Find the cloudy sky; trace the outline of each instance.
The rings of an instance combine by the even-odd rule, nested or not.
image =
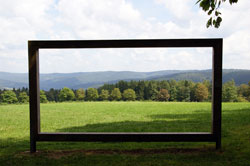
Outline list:
[[[142,39],[161,38],[165,39],[176,38],[224,38],[224,47],[223,68],[231,68],[250,69],[250,19],[249,0],[240,0],[236,5],[223,4],[221,9],[223,20],[221,27],[218,29],[211,28],[207,29],[205,25],[208,17],[196,4],[196,0],[91,0],[9,0],[0,0],[0,71],[15,72],[27,72],[28,68],[27,40],[60,40],[111,39]],[[95,49],[79,50],[75,49],[67,50],[40,50],[40,70],[42,73],[61,72],[75,72],[112,70],[149,71],[172,69],[206,69],[211,68],[211,56],[212,50],[209,48],[188,48],[176,49],[170,48],[159,49]]]

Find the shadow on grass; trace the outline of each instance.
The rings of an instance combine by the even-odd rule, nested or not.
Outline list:
[[[115,122],[103,122],[91,124],[87,124],[83,126],[76,126],[65,128],[57,129],[56,132],[211,132],[211,113],[199,111],[194,114],[160,114],[147,116],[152,120],[144,121],[135,121],[131,120]]]
[[[211,124],[212,122],[211,117],[211,113],[203,110],[197,110],[190,114],[160,114],[150,115],[151,121],[134,121],[108,122],[89,124],[82,126],[74,126],[65,128],[57,129],[56,132],[211,132]],[[238,128],[242,128],[244,126],[250,126],[250,108],[243,108],[245,109],[229,110],[222,110],[222,137],[226,137],[234,130]]]
[[[160,114],[150,115],[149,117],[153,119],[159,120],[160,119],[177,120],[183,120],[190,121],[188,120],[202,121],[206,121],[210,120],[211,122],[211,112],[207,112],[207,109],[206,111],[202,110],[195,110],[190,113],[182,114],[176,114],[170,113]]]
[[[0,138],[0,153],[6,149],[14,149],[18,150],[18,146],[19,148],[21,144],[23,148],[24,147],[29,147],[29,139],[28,137],[22,138],[23,139],[10,137],[8,138],[3,138],[5,139]]]
[[[123,149],[87,149],[67,150],[54,150],[42,151],[38,151],[34,154],[32,154],[28,151],[17,154],[17,156],[45,156],[52,159],[59,159],[72,156],[75,155],[83,155],[87,156],[100,155],[145,155],[164,154],[194,154],[201,153],[214,152],[214,147],[209,147],[205,148],[176,148],[156,149],[131,149],[127,150]]]
[[[89,124],[82,126],[77,126],[66,128],[58,129],[57,132],[196,132],[209,132],[210,124],[210,123],[196,121],[194,120],[185,121],[181,120],[169,121],[160,120],[156,120],[154,121],[148,121],[144,122],[138,121],[125,121],[121,122],[101,123]],[[208,125],[209,126],[204,126],[204,124]]]

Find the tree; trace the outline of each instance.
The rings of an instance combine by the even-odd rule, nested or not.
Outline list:
[[[149,100],[155,100],[157,96],[158,92],[157,90],[157,86],[155,81],[149,81],[148,85],[145,87],[144,92],[144,99]]]
[[[22,91],[19,95],[18,99],[20,103],[25,103],[29,102],[29,97],[25,91],[23,93]]]
[[[85,96],[85,92],[83,88],[79,88],[76,92],[76,100],[81,101],[83,101]]]
[[[42,90],[40,90],[40,102],[43,103],[47,103],[48,101],[44,91]]]
[[[4,91],[1,95],[2,101],[2,102],[10,104],[15,103],[18,101],[16,95],[13,91],[9,90]]]
[[[222,101],[227,102],[233,102],[237,101],[237,88],[236,88],[234,80],[230,81],[229,81],[223,84],[222,91]]]
[[[184,80],[186,81],[182,81],[178,82],[177,93],[177,100],[180,101],[189,102],[190,100],[190,89],[189,85],[190,86],[188,81]]]
[[[63,102],[64,101],[71,101],[75,99],[75,95],[73,91],[70,89],[66,87],[65,87],[60,91],[59,96],[59,101]]]
[[[133,89],[135,91],[138,85],[138,82],[133,80],[131,80],[128,84],[128,88],[126,89]]]
[[[126,101],[134,101],[136,99],[136,95],[134,90],[132,89],[126,89],[125,91],[124,89],[123,95],[123,99]]]
[[[93,88],[88,88],[87,91],[87,95],[86,96],[88,101],[96,101],[98,98],[98,93],[97,89]]]
[[[160,89],[160,90],[157,96],[157,100],[160,101],[168,101],[170,96],[167,89]]]
[[[121,93],[119,89],[120,88],[114,88],[111,93],[110,98],[111,96],[111,100],[116,100],[116,101],[120,100],[122,96],[121,97]]]
[[[221,13],[220,14],[219,9],[222,3],[226,2],[226,0],[198,0],[196,3],[196,4],[199,3],[199,5],[202,9],[203,10],[209,15],[213,14],[212,15],[214,16],[211,16],[209,20],[208,20],[206,25],[207,27],[207,28],[211,26],[215,26],[213,27],[217,28],[219,27],[221,22],[222,22],[222,18],[220,17]],[[233,3],[237,3],[239,1],[237,0],[229,0],[229,2],[232,6]]]
[[[111,92],[115,87],[115,85],[113,84],[107,84],[105,83],[104,85],[98,88],[98,91],[100,94],[102,89],[107,90],[108,90],[110,94]]]
[[[172,101],[176,101],[177,99],[177,90],[175,86],[172,86],[170,89],[169,94],[170,92],[170,96],[169,100]]]
[[[137,98],[137,100],[144,100],[144,96],[145,82],[143,81],[139,81],[136,88],[135,89],[136,94]]]
[[[58,102],[59,100],[59,96],[58,98],[60,91],[61,90],[51,88],[49,91],[45,91],[45,94],[48,100],[49,101],[53,101]]]
[[[190,97],[190,101],[194,101],[198,100],[196,99],[195,90],[196,86],[195,88],[196,84],[192,81],[189,81]]]
[[[209,80],[205,80],[202,82],[204,86],[205,85],[207,87],[208,91],[208,100],[211,100],[212,96],[212,85],[210,81]]]
[[[239,102],[247,102],[248,100],[242,96],[240,95],[238,96],[236,101]]]
[[[160,80],[159,85],[160,85],[158,90],[163,89],[169,90],[170,88],[170,87],[169,83],[165,80],[161,81]]]
[[[108,100],[109,96],[109,91],[107,90],[102,89],[104,90],[101,91],[100,98],[102,101]]]
[[[195,96],[198,102],[199,101],[203,101],[208,99],[208,91],[207,87],[203,84],[201,83],[197,83],[195,89]]]
[[[250,101],[250,80],[248,83],[248,90],[247,97],[248,95],[247,100]]]
[[[121,93],[122,92],[126,89],[128,89],[128,82],[121,80],[116,84],[117,89],[118,87]]]
[[[169,100],[172,101],[176,101],[177,99],[177,87],[176,89],[177,84],[176,80],[169,80],[170,89],[169,92],[170,96]]]
[[[238,96],[240,96],[246,99],[248,98],[249,94],[249,86],[246,84],[241,84],[238,88],[237,92],[238,90]]]

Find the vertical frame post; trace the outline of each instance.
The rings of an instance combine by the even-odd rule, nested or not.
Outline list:
[[[213,123],[212,128],[212,132],[216,138],[216,149],[220,149],[221,147],[221,102],[222,94],[221,96],[222,90],[222,46],[223,40],[219,38],[213,47],[213,69],[212,73],[213,77],[212,96],[212,119]]]
[[[36,142],[37,140],[38,134],[40,131],[40,99],[39,76],[39,52],[37,47],[31,46],[31,44],[29,41],[28,46],[28,50],[29,70],[29,96],[30,104],[30,151],[31,153],[36,152]]]

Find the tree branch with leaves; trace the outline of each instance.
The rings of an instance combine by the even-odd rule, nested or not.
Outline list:
[[[203,10],[210,16],[211,16],[207,22],[206,26],[207,26],[208,29],[210,26],[214,26],[215,28],[219,28],[220,25],[222,21],[221,12],[219,10],[223,2],[224,3],[228,0],[199,0],[195,3],[198,4],[202,9]],[[238,0],[229,0],[229,2],[231,5],[238,2]]]

